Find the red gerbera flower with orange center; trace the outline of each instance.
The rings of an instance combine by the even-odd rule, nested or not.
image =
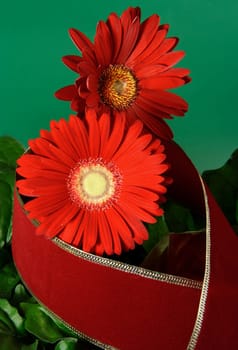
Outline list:
[[[17,173],[22,177],[16,181],[20,194],[30,198],[24,205],[30,218],[35,219],[39,222],[36,232],[45,235],[50,238],[57,236],[64,241],[88,252],[99,254],[119,254],[124,250],[134,249],[135,244],[141,244],[149,237],[143,222],[152,223],[156,221],[155,217],[162,215],[163,211],[159,206],[159,202],[166,190],[163,174],[169,166],[164,163],[165,157],[164,148],[159,140],[153,140],[152,135],[142,133],[143,123],[138,120],[125,130],[125,118],[119,118],[112,121],[110,115],[105,113],[98,117],[94,111],[87,111],[84,121],[75,116],[71,116],[68,122],[62,119],[58,122],[51,122],[51,131],[42,130],[40,137],[29,142],[30,150],[19,159]]]
[[[111,111],[115,118],[126,112],[128,125],[138,118],[157,135],[169,139],[173,136],[169,126],[164,122],[164,118],[172,118],[170,115],[183,116],[189,106],[182,98],[166,90],[183,85],[190,81],[188,69],[172,67],[185,56],[183,51],[172,51],[178,43],[178,39],[174,37],[166,38],[169,26],[159,24],[160,18],[156,13],[141,23],[140,18],[140,9],[130,7],[119,18],[114,12],[109,16],[106,22],[100,21],[97,27],[94,44],[82,33],[75,29],[70,29],[70,36],[77,47],[81,52],[83,56],[63,56],[63,62],[80,76],[73,85],[67,86],[57,91],[56,95],[59,99],[71,101],[71,108],[82,115],[85,109],[94,109],[98,111]]]

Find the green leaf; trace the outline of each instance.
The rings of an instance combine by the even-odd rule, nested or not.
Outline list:
[[[1,136],[0,139],[0,168],[2,168],[3,163],[7,168],[11,169],[15,169],[16,160],[20,157],[24,150],[23,146],[16,140],[13,138],[9,136]]]
[[[221,167],[217,169],[206,171],[202,174],[203,179],[204,179],[214,196],[217,202],[223,211],[225,215],[229,221],[232,225],[236,225],[238,223],[237,218],[237,205],[238,183],[238,150],[235,150],[228,161]]]
[[[13,336],[2,334],[0,334],[0,349],[3,350],[21,350],[21,347],[19,343],[17,338]]]
[[[14,335],[15,333],[15,329],[14,325],[9,317],[4,311],[0,309],[0,335],[3,334],[10,335]]]
[[[21,156],[24,151],[24,149],[20,143],[13,138],[11,137],[6,136],[2,136],[1,138],[0,136],[0,181],[3,181],[8,183],[11,188],[13,188],[15,178],[16,160]]]
[[[23,343],[23,339],[8,335],[0,334],[0,349],[3,350],[38,350],[38,346],[39,342],[40,341],[36,340],[32,343],[25,344]]]
[[[78,336],[68,327],[59,319],[56,317],[49,311],[41,305],[40,306],[41,310],[47,315],[51,318],[58,328],[66,335],[76,337]]]
[[[37,338],[47,343],[54,343],[65,337],[54,322],[46,313],[42,311],[41,306],[38,304],[24,303],[19,304],[21,308],[24,312],[25,316],[25,329]]]
[[[29,344],[22,344],[21,346],[21,350],[37,350],[38,348],[38,346],[39,342],[37,338],[34,342],[35,343]]]
[[[168,200],[165,205],[164,208],[165,213],[164,216],[170,232],[176,232],[176,233],[188,231],[194,231],[197,229],[197,225],[196,225],[193,217],[189,209],[183,206],[182,205],[171,200]]]
[[[233,225],[232,227],[235,233],[238,235],[238,225]]]
[[[5,298],[9,299],[11,297],[13,290],[17,284],[20,280],[20,278],[17,272],[13,263],[10,263],[6,265],[0,270],[0,298]]]
[[[25,333],[24,322],[23,318],[21,316],[18,311],[16,307],[12,306],[6,299],[0,299],[0,310],[2,310],[10,319],[14,326],[17,333],[17,334],[22,335]]]
[[[143,245],[146,251],[149,252],[153,249],[153,247],[157,245],[159,241],[169,233],[169,231],[164,217],[158,217],[157,220],[158,221],[154,224],[147,224],[147,228],[149,233],[149,239],[145,241]]]
[[[0,253],[0,270],[8,263],[11,261],[12,261],[11,252],[9,251],[9,247],[3,247],[5,248],[1,248]]]
[[[17,284],[14,290],[12,298],[11,297],[12,304],[17,305],[22,302],[29,302],[32,297],[31,296],[27,291],[25,287],[24,287],[22,283],[18,283],[20,284]]]
[[[64,338],[66,339],[62,339],[55,347],[54,350],[98,350],[100,349],[96,346],[82,339],[68,338]]]
[[[61,339],[63,340],[59,341],[55,347],[55,350],[76,350],[77,348],[78,339],[74,338],[68,338],[64,339]]]
[[[15,178],[16,161],[23,152],[24,150],[22,146],[14,139],[3,135],[0,139],[0,248],[4,246],[5,244],[10,242],[12,229],[11,225],[12,211],[12,199],[13,189]]]
[[[236,214],[235,212],[236,220],[237,225],[238,223],[238,199],[237,197],[236,204]]]
[[[223,211],[228,220],[229,220],[231,224],[235,224],[236,220],[235,215],[236,202],[235,193],[234,189],[230,182],[226,180],[221,170],[211,170],[203,173],[203,178],[207,184],[209,188],[213,194],[217,202]]]
[[[4,246],[8,236],[11,229],[12,206],[12,190],[9,184],[0,180],[0,249]]]
[[[225,164],[224,166],[220,168],[220,170],[223,175],[226,179],[232,186],[234,189],[238,190],[238,149],[232,153],[232,154],[230,158]]]

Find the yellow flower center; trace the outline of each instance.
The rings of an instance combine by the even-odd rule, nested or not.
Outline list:
[[[114,164],[109,164],[109,166],[103,163],[101,159],[94,161],[92,160],[80,162],[70,173],[67,184],[69,190],[69,194],[72,201],[82,207],[89,210],[102,210],[110,207],[120,194],[121,180],[121,174]]]
[[[100,165],[93,165],[89,166],[81,167],[78,177],[77,186],[77,190],[82,200],[87,203],[91,203],[95,204],[102,203],[106,201],[113,196],[115,189],[115,182],[113,178],[113,174],[109,170],[104,167]]]
[[[98,91],[101,99],[103,103],[114,109],[119,110],[127,109],[133,102],[137,95],[137,81],[134,75],[131,70],[126,67],[122,65],[110,65],[102,71],[99,80],[99,84]]]

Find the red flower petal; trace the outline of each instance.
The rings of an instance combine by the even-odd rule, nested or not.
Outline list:
[[[139,19],[140,21],[141,11],[139,7],[130,7],[124,11],[121,16],[121,23],[123,28],[123,32],[126,33],[128,30],[131,24],[132,23],[136,20]]]
[[[183,78],[190,74],[190,70],[189,69],[181,68],[172,68],[168,69],[160,74],[161,78],[162,76],[165,77],[165,76],[172,77],[183,77]]]
[[[36,233],[40,235],[42,234],[49,238],[52,238],[56,236],[66,229],[65,227],[67,223],[71,221],[74,218],[78,211],[77,207],[68,202],[68,203],[63,206],[58,210],[53,213],[51,213],[50,217],[47,217],[43,219],[43,220],[37,228]]]
[[[114,153],[116,152],[120,145],[123,137],[124,137],[125,123],[125,116],[121,116],[116,119],[115,120],[114,126],[110,136],[104,144],[104,147],[102,151],[102,155],[105,159],[109,159],[113,157]]]
[[[77,93],[72,99],[71,104],[71,109],[77,112],[78,112],[79,116],[82,113],[83,114],[85,110],[85,100],[81,98]]]
[[[132,228],[133,232],[133,237],[136,243],[141,244],[142,244],[143,241],[148,239],[148,233],[141,221],[137,219],[134,215],[130,215],[131,213],[124,210],[124,208],[120,208],[120,211],[127,221],[130,227]]]
[[[126,190],[128,193],[132,193],[141,197],[142,198],[147,198],[149,200],[153,201],[157,201],[159,198],[158,194],[155,193],[141,187],[142,188],[138,188],[137,186],[132,185],[128,185],[126,189]]]
[[[152,90],[165,89],[170,89],[175,88],[181,86],[185,84],[185,80],[181,78],[177,77],[161,77],[159,74],[159,76],[147,78],[148,79],[141,79],[140,82],[140,86],[141,86],[146,89]]]
[[[82,60],[82,58],[78,56],[74,55],[67,55],[62,58],[63,63],[72,70],[77,73],[78,71],[78,65]]]
[[[115,58],[115,62],[121,64],[125,64],[128,57],[133,50],[138,38],[140,26],[139,19],[140,18],[136,17],[129,27],[128,29],[124,29],[124,33],[123,42],[119,53],[116,59]]]
[[[49,192],[49,189],[45,187],[45,182],[43,181],[42,183],[42,178],[33,178],[35,179],[19,180],[18,180],[16,184],[17,186],[20,190],[21,194],[26,195],[24,196],[34,197],[38,196],[45,195]],[[62,190],[62,182],[60,183],[55,184],[55,181],[49,181],[49,187],[50,185],[52,191],[58,191]]]
[[[173,66],[174,65],[180,61],[184,56],[185,55],[184,51],[176,51],[174,52],[170,52],[164,55],[158,60],[158,64],[163,64],[169,67]]]
[[[167,91],[161,90],[154,91],[146,89],[143,89],[143,94],[146,99],[153,101],[157,101],[160,103],[159,104],[163,105],[168,108],[171,107],[175,109],[186,111],[188,107],[188,105],[186,101],[177,95],[173,93]]]
[[[85,47],[89,50],[94,51],[94,47],[92,43],[83,33],[76,29],[71,29],[70,28],[69,33],[71,37],[71,38],[80,51],[83,52],[85,48]]]
[[[90,234],[84,235],[82,243],[82,249],[88,252],[93,251],[93,249],[96,243],[98,235],[98,225],[97,221],[98,221],[97,217],[97,213],[93,212],[89,213],[90,212],[86,211],[84,216],[84,220],[87,224],[87,229]]]
[[[74,97],[77,92],[75,85],[71,85],[64,87],[55,92],[55,96],[59,99],[67,101],[71,101]]]
[[[98,228],[100,232],[100,237],[103,249],[104,249],[105,253],[109,255],[113,254],[115,247],[113,250],[113,241],[112,239],[113,235],[111,235],[110,228],[105,214],[103,211],[102,215],[98,216]],[[118,251],[118,247],[116,250]]]
[[[44,177],[44,176],[54,180],[57,181],[64,181],[66,176],[64,172],[60,172],[56,171],[53,169],[48,170],[31,168],[32,169],[27,169],[23,167],[17,169],[17,173],[23,177],[34,178],[40,176]]]
[[[110,30],[113,44],[113,53],[112,62],[110,63],[115,63],[115,59],[118,55],[119,51],[120,50],[123,36],[122,28],[120,19],[119,18],[116,14],[112,13],[108,18],[107,23],[109,30]]]
[[[157,118],[151,115],[148,116],[148,115],[144,113],[144,112],[141,108],[141,106],[134,105],[133,108],[134,109],[136,114],[145,124],[148,128],[149,130],[153,130],[157,136],[167,139],[169,139],[173,138],[173,134],[169,126],[157,115]]]
[[[78,94],[77,98],[80,98],[84,103],[85,106],[86,104],[85,99],[88,97],[91,92],[92,91],[89,91],[87,87],[87,83],[84,78],[81,78],[76,81],[76,85],[78,86]],[[93,92],[95,92],[94,90]]]
[[[96,92],[92,92],[94,93],[89,94],[86,100],[86,105],[91,108],[92,108],[96,107],[100,99],[98,93]]]
[[[166,69],[166,66],[161,64],[157,64],[159,65],[152,65],[148,66],[144,65],[137,69],[137,77],[139,81],[139,84],[142,79],[144,79],[149,78],[155,75],[158,75]]]
[[[90,90],[92,92],[97,92],[98,86],[98,76],[94,74],[90,74],[90,76],[89,74],[86,81],[87,89]],[[81,91],[80,94],[82,95]]]
[[[112,237],[113,236],[117,234],[118,234],[126,248],[127,249],[134,249],[135,245],[134,241],[133,241],[131,229],[128,227],[127,223],[118,211],[118,208],[110,208],[109,210],[104,213],[107,215],[108,221],[111,226]]]
[[[77,143],[78,152],[76,153],[80,153],[81,151],[81,156],[84,158],[88,158],[90,154],[88,142],[88,133],[84,124],[82,121],[74,116],[70,116],[69,123],[72,132],[73,129],[74,133],[74,138],[76,145]]]
[[[129,148],[133,145],[135,140],[140,134],[143,129],[143,124],[138,120],[131,126],[130,127],[125,138],[123,143],[121,146],[114,155],[113,158],[114,160],[118,160],[118,158],[122,156],[127,154]]]
[[[160,46],[154,51],[150,58],[149,57],[147,63],[148,65],[153,64],[157,64],[161,60],[158,58],[166,54],[172,50],[177,44],[178,42],[178,38],[166,38],[168,39],[164,39]]]
[[[75,236],[74,237],[72,244],[75,246],[82,246],[82,242],[84,235],[87,230],[87,217],[85,221],[85,218],[86,212],[82,210],[79,213],[77,218],[78,222],[79,223],[77,232]]]
[[[96,55],[99,65],[101,64],[101,65],[105,66],[109,65],[112,59],[113,51],[113,43],[110,31],[109,31],[108,27],[103,21],[99,21],[98,25],[97,26],[97,30],[95,38],[95,49]]]
[[[59,148],[52,143],[47,141],[47,140],[40,138],[33,141],[35,142],[29,141],[29,144],[32,150],[38,153],[45,154],[43,155],[51,158],[61,163],[62,163],[66,166],[71,167],[73,163],[74,162],[72,158],[65,153],[61,148]],[[36,149],[35,147],[37,147],[37,151]]]
[[[108,140],[110,132],[110,118],[108,114],[104,113],[105,114],[102,114],[99,120],[99,126],[100,130],[99,132],[101,137],[100,150],[100,154],[102,154],[105,146],[107,145]]]
[[[24,154],[22,157],[17,160],[17,164],[22,167],[26,167],[26,169],[32,169],[30,168],[41,169],[54,169],[55,171],[59,171],[63,173],[63,172],[67,174],[68,172],[68,167],[63,164],[59,161],[57,161],[53,159],[48,159],[44,157],[36,155],[37,154],[31,155],[33,154]],[[18,173],[18,169],[17,167],[17,171]]]
[[[88,111],[86,115],[86,120],[88,121],[89,129],[89,136],[88,140],[90,156],[94,158],[96,158],[99,156],[100,146],[99,127],[98,123],[96,119],[97,118],[96,114],[94,110],[90,110],[92,111]]]
[[[79,72],[81,76],[86,76],[90,74],[95,74],[96,70],[96,68],[94,64],[93,64],[89,61],[83,61],[79,63],[78,68],[78,72]],[[83,80],[77,80],[77,85],[79,85],[79,86],[85,81],[85,77]]]
[[[159,30],[154,37],[154,38],[150,43],[146,49],[138,56],[138,67],[145,62],[153,55],[154,55],[155,50],[159,47],[166,36],[167,32],[166,28],[161,30]]]
[[[127,65],[133,67],[134,61],[135,63],[138,58],[138,57],[144,50],[148,48],[149,44],[155,39],[155,36],[158,31],[158,27],[160,19],[159,15],[154,14],[146,20],[141,24],[139,37],[135,47],[133,51],[127,61]]]
[[[59,238],[66,242],[70,244],[72,244],[76,236],[78,239],[80,243],[79,228],[81,221],[81,219],[83,212],[79,212],[78,215],[71,219],[67,225],[66,229],[65,229],[59,234]]]
[[[158,100],[149,100],[141,94],[140,99],[137,99],[139,100],[135,102],[136,107],[137,105],[141,111],[142,109],[145,114],[145,116],[148,114],[152,116],[152,117],[155,116],[155,118],[159,118],[170,119],[174,118],[167,112],[163,112],[165,111],[161,110],[161,105],[159,105]],[[135,108],[135,106],[134,105],[134,110]],[[145,119],[146,118],[142,119],[145,120]]]

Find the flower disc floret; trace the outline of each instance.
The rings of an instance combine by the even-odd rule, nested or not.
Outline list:
[[[112,206],[116,201],[120,194],[122,179],[122,175],[115,165],[111,161],[108,165],[101,157],[96,159],[82,160],[70,172],[67,182],[70,198],[74,202],[80,207],[89,210],[104,210]]]
[[[119,111],[127,109],[133,102],[136,98],[138,89],[137,85],[137,81],[133,74],[130,70],[122,65],[111,65],[104,69],[103,69],[99,77],[98,86],[98,91],[102,102],[106,105],[111,108]]]

